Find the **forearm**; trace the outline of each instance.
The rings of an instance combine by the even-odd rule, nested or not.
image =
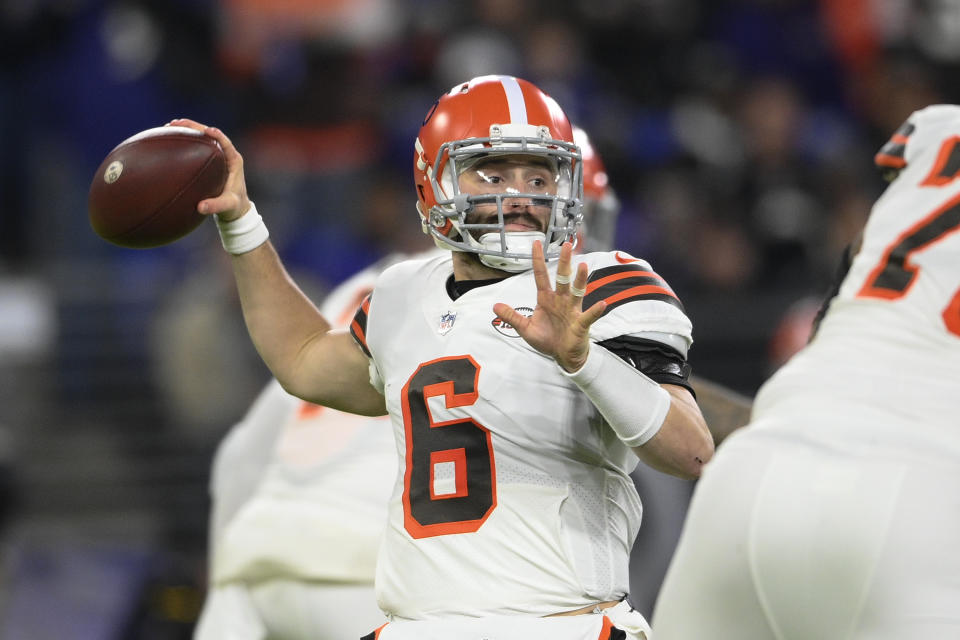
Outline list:
[[[703,467],[712,457],[714,450],[713,439],[702,414],[693,398],[685,388],[674,385],[663,385],[671,397],[670,409],[659,431],[643,445],[632,448],[638,457],[646,464],[660,471],[682,478],[693,479],[699,477]]]
[[[382,395],[369,385],[368,361],[347,332],[331,330],[331,326],[287,273],[272,245],[267,241],[252,251],[231,257],[245,321],[255,347],[268,367],[287,392],[305,400],[340,410],[365,415],[381,415],[385,413]]]
[[[698,477],[701,468],[713,454],[713,442],[699,409],[688,391],[678,385],[660,385],[616,355],[599,345],[591,345],[586,363],[574,373],[563,373],[585,393],[620,439],[634,450],[645,463],[663,472],[686,478]]]
[[[316,307],[288,275],[271,243],[267,242],[249,252],[232,256],[232,262],[245,322],[255,347],[270,370],[286,389],[294,382],[299,368],[311,342],[325,335],[331,328]]]

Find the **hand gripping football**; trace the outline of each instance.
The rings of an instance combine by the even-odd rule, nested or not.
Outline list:
[[[226,160],[222,149],[216,140],[188,127],[165,126],[145,130],[123,141],[106,156],[93,178],[88,199],[88,212],[91,226],[100,237],[116,245],[131,248],[151,248],[171,243],[193,231],[206,218],[195,210],[201,200],[219,195],[222,191],[227,177]]]

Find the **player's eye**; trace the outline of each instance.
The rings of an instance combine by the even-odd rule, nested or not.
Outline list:
[[[475,173],[480,177],[481,181],[490,184],[499,184],[503,181],[501,176],[485,171],[479,170]]]

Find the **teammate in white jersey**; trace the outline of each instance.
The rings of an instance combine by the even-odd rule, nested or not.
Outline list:
[[[698,640],[709,637],[787,640],[817,638],[935,640],[960,637],[960,555],[954,550],[960,537],[960,319],[960,106],[936,105],[914,112],[876,156],[877,165],[899,173],[875,204],[864,229],[859,247],[811,342],[765,383],[758,393],[751,422],[722,445],[698,484],[683,534],[652,619],[658,640]]]
[[[639,502],[628,475],[638,458],[664,471],[694,478],[713,453],[713,442],[686,384],[691,327],[673,290],[643,261],[618,251],[571,257],[583,197],[580,160],[569,122],[557,104],[530,83],[508,76],[486,76],[455,86],[428,111],[415,146],[415,178],[422,225],[439,244],[452,249],[450,257],[403,262],[386,269],[347,333],[335,331],[290,279],[268,241],[266,228],[246,194],[241,157],[224,133],[185,119],[171,123],[200,129],[222,143],[230,172],[222,195],[198,203],[200,213],[216,214],[222,241],[231,255],[247,326],[264,360],[287,391],[311,402],[364,415],[391,414],[401,470],[389,506],[388,524],[378,560],[376,589],[380,606],[392,622],[377,632],[381,638],[425,637],[448,624],[460,634],[467,627],[493,638],[529,637],[548,624],[553,638],[624,637],[609,621],[640,639],[647,623],[626,604],[628,553],[639,522]],[[582,614],[565,623],[542,618],[559,614]]]

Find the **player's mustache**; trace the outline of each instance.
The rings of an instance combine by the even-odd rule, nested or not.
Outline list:
[[[504,224],[519,223],[533,226],[539,229],[542,225],[542,222],[535,216],[526,212],[517,212],[515,213],[504,213],[503,218]],[[488,218],[487,223],[498,223],[498,217],[494,214]]]

